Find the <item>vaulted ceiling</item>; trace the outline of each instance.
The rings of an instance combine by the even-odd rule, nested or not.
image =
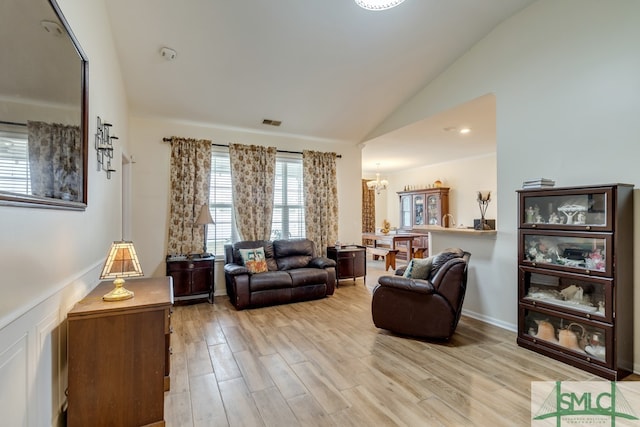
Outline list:
[[[362,9],[352,0],[108,0],[107,6],[131,110],[134,115],[163,117],[268,132],[279,132],[324,141],[338,141],[348,144],[358,144],[390,114],[492,30],[498,24],[534,0],[409,0],[390,10],[373,12]],[[397,149],[404,141],[418,138],[409,129],[395,141]],[[159,54],[163,46],[177,51],[176,59],[168,60]],[[263,118],[283,121],[279,128],[262,125]],[[371,168],[372,160],[363,159],[363,168]],[[376,143],[368,145],[363,155],[372,151]],[[428,123],[415,128],[424,132]]]

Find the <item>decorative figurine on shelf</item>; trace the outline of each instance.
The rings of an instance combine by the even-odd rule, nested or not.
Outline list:
[[[593,356],[601,358],[606,360],[606,348],[603,344],[602,335],[598,332],[593,332],[590,338],[589,344],[585,346],[585,352]]]
[[[604,271],[606,267],[605,264],[605,259],[602,253],[601,249],[597,248],[589,254],[589,258],[585,259],[586,268],[602,271]]]
[[[578,286],[572,284],[566,288],[560,291],[560,293],[566,301],[570,301],[581,304],[584,302],[584,291],[582,287]]]
[[[558,211],[564,214],[567,218],[566,225],[570,225],[574,224],[574,217],[580,212],[586,212],[587,208],[584,206],[576,204],[566,204],[558,208]]]
[[[568,327],[559,331],[559,345],[560,345],[569,349],[576,352],[585,353],[584,349],[586,342],[586,332],[583,326],[579,324],[575,323],[571,323]],[[578,331],[574,330],[575,328],[579,328]]]
[[[384,234],[388,234],[390,231],[390,225],[389,221],[385,219],[384,221],[383,219],[381,231]]]
[[[539,339],[555,343],[558,343],[558,340],[555,335],[555,329],[553,325],[549,322],[545,320],[535,320],[538,326],[537,333],[533,336]]]
[[[552,212],[549,217],[549,221],[548,219],[549,224],[560,224],[561,222],[560,218],[556,212]]]
[[[533,206],[529,206],[526,211],[526,223],[533,223],[535,218],[535,212]]]
[[[586,222],[586,214],[583,212],[578,212],[577,216],[576,217],[575,224],[585,224]]]

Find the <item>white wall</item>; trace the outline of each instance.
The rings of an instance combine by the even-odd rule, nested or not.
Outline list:
[[[335,152],[343,157],[337,160],[338,193],[339,201],[339,238],[341,242],[357,242],[361,240],[361,152],[355,143],[351,146],[324,141],[298,138],[284,135],[252,132],[224,127],[174,121],[165,119],[132,117],[130,124],[130,139],[136,142],[132,146],[132,152],[135,162],[132,167],[133,183],[133,236],[143,269],[147,274],[155,276],[164,276],[168,234],[167,228],[169,212],[169,189],[170,145],[162,141],[164,137],[176,136],[211,140],[217,144],[237,143],[274,146],[281,150],[298,151],[305,149]],[[216,264],[215,295],[226,294],[220,258]]]
[[[454,217],[456,226],[473,226],[473,220],[481,217],[477,201],[477,190],[488,190],[492,191],[491,200],[487,209],[486,218],[497,219],[497,194],[496,155],[492,154],[479,157],[469,158],[399,172],[388,175],[389,185],[386,197],[387,202],[380,215],[386,215],[393,227],[399,227],[399,197],[396,193],[403,190],[406,185],[423,185],[440,179],[443,187],[449,187],[449,211]],[[378,209],[375,217],[379,216]],[[415,155],[421,155],[418,151]]]
[[[103,0],[57,0],[89,60],[89,125],[88,206],[85,212],[11,207],[0,207],[0,233],[3,243],[0,247],[0,269],[2,273],[0,307],[0,413],[4,414],[0,424],[15,426],[40,426],[58,423],[66,385],[66,314],[73,304],[97,284],[99,272],[111,241],[120,239],[121,209],[121,184],[118,172],[108,181],[105,172],[96,172],[96,157],[93,145],[97,114],[112,122],[114,134],[120,137],[115,159],[121,159],[121,146],[127,146],[127,103]]]
[[[375,137],[488,93],[495,93],[497,105],[497,189],[498,235],[492,255],[493,269],[486,272],[491,287],[477,289],[484,299],[483,314],[499,322],[515,326],[517,317],[517,200],[515,190],[520,188],[523,180],[542,177],[555,179],[558,186],[597,184],[620,182],[640,185],[637,161],[639,156],[640,110],[640,51],[636,48],[640,35],[640,2],[625,0],[540,0],[502,24],[455,63],[438,78],[400,108],[369,136]],[[640,370],[640,320],[635,316],[635,370]],[[635,221],[635,259],[640,261],[640,222]],[[636,305],[640,304],[640,270],[636,268],[634,284]],[[640,197],[635,198],[635,207],[640,208]]]

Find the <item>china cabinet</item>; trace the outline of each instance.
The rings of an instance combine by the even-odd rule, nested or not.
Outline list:
[[[519,190],[519,232],[518,345],[559,360],[611,380],[618,380],[631,373],[633,366],[633,186],[624,184]]]
[[[416,226],[437,225],[443,225],[443,216],[449,213],[449,188],[439,187],[441,188],[433,188],[398,192],[400,200],[400,223],[399,228],[403,230],[409,230]]]

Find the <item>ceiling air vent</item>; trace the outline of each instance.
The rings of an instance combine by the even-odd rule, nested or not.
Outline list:
[[[263,118],[262,124],[267,125],[276,126],[276,127],[280,126],[282,122],[278,120],[264,119]]]

